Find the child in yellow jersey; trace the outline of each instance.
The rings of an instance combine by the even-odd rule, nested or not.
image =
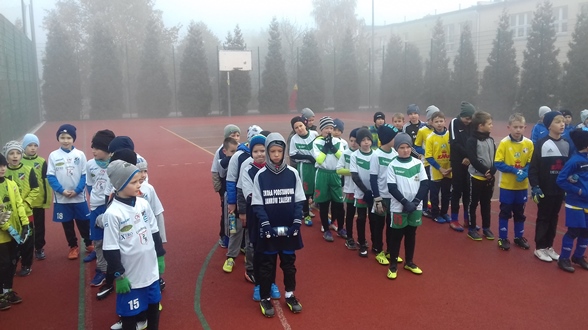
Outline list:
[[[430,174],[430,166],[425,157],[425,147],[426,139],[433,131],[431,119],[434,113],[440,111],[438,107],[431,105],[426,110],[426,114],[427,122],[425,126],[421,127],[417,133],[414,144],[414,148],[419,155],[419,159],[423,160],[423,163],[429,180],[431,179]],[[433,218],[428,207],[429,196],[427,195],[423,200],[423,210],[422,215],[429,218]]]
[[[522,114],[516,113],[510,116],[508,123],[508,127],[510,134],[501,140],[496,151],[495,164],[497,170],[501,172],[499,184],[500,190],[499,236],[498,243],[499,248],[506,251],[510,249],[510,242],[508,239],[508,221],[512,216],[514,220],[514,232],[515,234],[514,243],[518,246],[524,249],[529,249],[529,245],[526,238],[523,237],[525,216],[524,212],[527,199],[529,182],[527,178],[531,159],[534,150],[534,146],[531,140],[523,136],[524,131],[526,127],[526,121]]]
[[[451,197],[451,183],[452,171],[450,161],[449,133],[445,125],[445,115],[439,111],[431,115],[431,120],[434,130],[426,139],[426,143],[425,157],[430,165],[430,175],[432,179],[430,187],[431,213],[433,220],[438,223],[443,223],[450,222],[451,218],[448,214],[450,197]],[[441,193],[441,203],[439,199],[439,193]]]

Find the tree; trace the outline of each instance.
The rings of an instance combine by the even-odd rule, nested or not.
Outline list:
[[[298,63],[298,50],[302,44],[302,40],[305,30],[299,27],[296,23],[284,18],[279,22],[280,34],[282,38],[282,47],[288,80],[292,85],[296,82],[298,71],[297,73]]]
[[[96,24],[93,32],[91,44],[91,53],[92,55],[90,77],[90,95],[91,117],[95,119],[120,118],[122,113],[123,105],[123,93],[122,74],[116,48],[111,35],[102,25]]]
[[[567,54],[568,62],[564,64],[564,72],[562,96],[562,105],[567,108],[577,110],[588,108],[588,94],[585,87],[588,86],[588,13],[584,12],[577,17],[575,29],[572,35],[572,40],[569,45],[570,49]]]
[[[303,41],[303,45],[300,52],[300,63],[298,79],[298,92],[297,105],[298,109],[309,108],[316,112],[324,110],[324,101],[325,93],[322,63],[317,42],[314,35],[314,31],[307,31],[304,36]]]
[[[495,39],[493,42],[493,47],[487,59],[489,65],[484,68],[481,84],[482,89],[480,97],[480,104],[482,108],[496,115],[505,119],[511,114],[515,104],[516,96],[518,85],[518,77],[519,69],[516,62],[516,51],[514,47],[513,32],[510,28],[509,23],[509,16],[507,12],[503,11],[500,17]]]
[[[449,60],[446,53],[445,42],[445,36],[443,24],[441,19],[438,19],[433,29],[432,34],[430,57],[426,64],[424,86],[424,99],[427,105],[435,105],[443,111],[448,109],[447,95],[448,93],[448,83],[450,80],[450,72],[448,66]]]
[[[42,61],[43,65],[43,74],[42,97],[47,119],[52,120],[74,120],[80,118],[82,107],[82,97],[80,83],[80,79],[76,56],[71,41],[59,21],[55,20],[46,20],[46,26],[48,31],[45,52],[45,56]]]
[[[354,40],[351,29],[347,29],[346,35],[338,57],[339,57],[335,82],[334,101],[335,111],[354,111],[358,109],[360,104],[359,96],[360,98],[358,71]]]
[[[242,71],[234,70],[230,72],[231,100],[231,111],[233,115],[238,114],[245,114],[248,110],[248,104],[251,98],[251,79],[248,71]],[[236,25],[232,34],[228,32],[225,42],[223,45],[223,49],[228,50],[244,50],[247,48],[239,25]],[[222,108],[224,113],[227,113],[228,109],[228,101],[227,72],[223,72],[221,75],[221,82]]]
[[[462,26],[462,31],[460,37],[460,43],[457,55],[454,59],[454,69],[452,73],[452,89],[451,93],[452,99],[450,105],[453,108],[457,108],[461,101],[467,101],[475,104],[478,93],[479,83],[476,59],[472,42],[471,28],[468,22]]]
[[[535,118],[539,107],[545,105],[553,107],[557,104],[557,97],[556,93],[558,88],[560,71],[561,71],[557,56],[560,50],[555,48],[556,33],[554,25],[554,19],[551,2],[545,1],[537,6],[531,26],[526,48],[523,53],[524,58],[522,63],[521,82],[518,98],[519,103],[518,105],[519,111],[523,112],[529,118]]]
[[[284,60],[282,56],[280,31],[278,22],[275,17],[271,20],[269,32],[270,36],[268,42],[268,52],[265,58],[265,67],[262,76],[262,86],[259,92],[258,101],[259,99],[259,111],[262,113],[283,113],[288,111],[288,84]]]
[[[180,81],[178,93],[178,101],[181,111],[184,116],[205,116],[209,114],[212,100],[212,89],[210,83],[210,77],[208,69],[207,58],[205,50],[203,45],[202,32],[194,22],[191,22],[188,28],[188,34],[185,41],[185,46],[180,67]]]
[[[347,29],[351,29],[354,34],[357,31],[359,26],[355,11],[357,6],[357,0],[312,0],[313,9],[312,14],[317,28],[316,37],[320,42],[322,49],[327,52],[332,52],[333,49],[338,49],[342,43]]]

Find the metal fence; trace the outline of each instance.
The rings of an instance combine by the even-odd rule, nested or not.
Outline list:
[[[0,141],[2,145],[9,140],[19,138],[25,134],[28,130],[38,123],[40,118],[37,80],[35,76],[35,58],[33,42],[20,30],[0,14]]]

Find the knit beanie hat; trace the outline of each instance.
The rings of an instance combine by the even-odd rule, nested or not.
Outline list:
[[[128,184],[131,180],[135,174],[140,172],[138,168],[134,165],[130,163],[120,160],[116,160],[109,163],[107,170],[107,174],[109,178],[112,185],[116,191],[122,191]]]
[[[342,132],[344,131],[344,122],[341,120],[337,118],[333,120],[334,124],[334,127],[338,129]]]
[[[112,140],[108,146],[108,152],[113,153],[117,151],[118,150],[126,148],[134,151],[134,144],[131,138],[127,136],[117,136]]]
[[[580,114],[581,120],[583,124],[588,118],[588,109],[585,109],[581,111]]]
[[[294,129],[294,125],[298,122],[302,122],[306,127],[307,125],[307,121],[304,117],[300,116],[296,116],[291,119],[291,125],[292,129]]]
[[[561,115],[562,114],[558,111],[550,111],[545,114],[544,113],[543,122],[546,128],[549,128],[552,122],[556,116]]]
[[[91,144],[91,148],[102,150],[106,152],[108,152],[108,148],[110,143],[115,138],[115,134],[110,130],[106,129],[105,130],[101,130],[96,133],[92,139]]]
[[[22,144],[17,141],[13,140],[5,144],[2,154],[6,157],[8,157],[8,153],[12,150],[18,150],[22,155],[23,149],[21,145]]]
[[[428,107],[427,106],[426,113],[426,117],[427,121],[430,120],[433,114],[434,113],[440,111],[439,108],[433,105],[432,105]]]
[[[265,130],[264,130],[260,132],[260,134],[266,137],[270,134],[271,134],[271,131]]]
[[[564,117],[566,116],[570,116],[573,117],[572,112],[570,110],[564,109],[560,109],[562,110],[559,110]]]
[[[582,150],[588,147],[588,131],[584,131],[583,129],[574,129],[574,130],[570,132],[570,136],[575,146],[578,151]]]
[[[387,144],[394,139],[398,132],[399,132],[397,128],[393,126],[388,124],[384,124],[378,128],[378,137],[381,143],[381,145],[383,145]]]
[[[349,137],[357,138],[357,132],[361,129],[359,128],[353,128],[355,129],[351,130]]]
[[[363,139],[367,137],[373,144],[373,138],[371,133],[368,129],[364,128],[358,128],[356,134],[356,141],[359,145]]]
[[[401,132],[397,134],[394,139],[394,149],[398,150],[399,147],[403,144],[408,144],[409,147],[412,147],[412,139],[409,134],[402,132]]]
[[[75,141],[77,136],[76,133],[76,127],[70,124],[64,124],[60,126],[56,133],[56,137],[59,142],[59,136],[62,134],[69,134],[73,139],[75,143]]]
[[[373,119],[374,123],[375,123],[377,119],[384,119],[385,121],[385,116],[383,112],[376,112],[373,117]]]
[[[137,168],[141,171],[147,170],[148,166],[147,161],[142,157],[137,157],[137,160],[136,164]]]
[[[303,108],[301,112],[302,117],[306,118],[304,119],[309,119],[311,117],[315,116],[314,112],[309,108]]]
[[[319,122],[319,128],[321,131],[328,126],[334,127],[334,122],[332,118],[328,116],[325,116],[321,118]]]
[[[8,163],[4,155],[2,154],[0,154],[0,166],[8,166]]]
[[[37,144],[38,147],[40,147],[40,143],[38,138],[35,134],[27,133],[23,138],[22,144],[21,144],[23,149],[25,149],[29,144],[33,143]]]
[[[416,113],[417,115],[420,111],[419,107],[415,104],[410,104],[407,108],[407,113],[408,115]]]
[[[538,111],[539,118],[543,117],[546,113],[550,112],[552,110],[549,107],[545,106],[541,106]]]
[[[249,148],[252,153],[254,146],[259,144],[264,145],[265,145],[266,137],[260,134],[259,134],[252,137],[249,143]]]
[[[262,128],[260,126],[256,125],[252,125],[248,128],[247,133],[247,139],[248,141],[254,136],[258,134],[262,131]]]
[[[465,101],[462,101],[460,107],[461,111],[459,115],[459,117],[464,118],[471,118],[475,112],[476,110],[474,106],[470,103]]]
[[[123,148],[116,151],[115,151],[111,157],[110,162],[112,162],[116,160],[121,160],[132,164],[135,165],[137,164],[137,154],[132,150],[127,148]]]
[[[233,124],[229,124],[225,126],[224,131],[224,138],[230,137],[231,134],[236,132],[240,133],[241,132],[238,126],[237,126]]]

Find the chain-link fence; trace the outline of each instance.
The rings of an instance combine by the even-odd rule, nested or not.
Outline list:
[[[40,115],[37,82],[35,75],[35,56],[33,43],[22,31],[18,29],[9,21],[4,16],[0,15],[0,143],[4,144],[7,140],[18,138],[25,134],[29,129],[39,122]]]

